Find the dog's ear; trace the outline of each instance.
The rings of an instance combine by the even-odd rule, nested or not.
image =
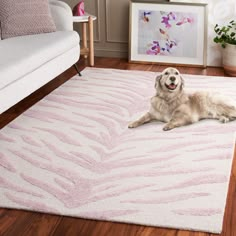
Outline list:
[[[184,88],[185,84],[184,80],[182,76],[180,76],[181,82],[181,90]]]
[[[155,86],[153,86],[157,89],[161,84],[160,83],[161,77],[162,79],[162,74],[161,74],[157,76],[155,82]]]

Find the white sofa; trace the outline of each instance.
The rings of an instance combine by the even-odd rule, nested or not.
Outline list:
[[[66,3],[56,0],[49,0],[51,12],[57,28],[57,32],[34,35],[24,36],[5,39],[0,41],[0,114],[2,113],[33,92],[44,85],[70,67],[78,61],[80,54],[80,48],[79,44],[80,40],[78,33],[73,30],[72,10]]]

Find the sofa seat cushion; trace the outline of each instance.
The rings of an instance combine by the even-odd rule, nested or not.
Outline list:
[[[49,33],[17,37],[6,39],[1,41],[0,48],[1,55],[0,58],[0,89],[5,87],[17,80],[32,72],[44,64],[75,47],[79,45],[79,36],[76,32],[72,31],[59,31],[57,32]]]

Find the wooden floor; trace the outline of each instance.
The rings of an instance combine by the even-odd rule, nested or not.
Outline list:
[[[175,229],[167,229],[161,228],[140,226],[128,224],[115,223],[99,221],[87,220],[69,217],[60,216],[23,211],[4,209],[0,209],[0,235],[17,236],[23,235],[42,236],[54,235],[63,236],[148,236],[213,236],[213,234],[186,231]],[[76,70],[72,67],[45,86],[0,116],[0,128],[4,127],[4,126],[46,95],[76,74]],[[234,160],[233,166],[224,220],[223,232],[222,232],[221,236],[236,236],[236,164]],[[152,65],[130,64],[124,59],[98,58],[95,58],[95,67],[110,68],[133,70],[141,70],[158,72],[163,70],[165,66]],[[223,70],[219,68],[207,68],[207,69],[183,67],[176,67],[183,73],[201,75],[209,75],[224,76]],[[82,60],[77,64],[81,70],[86,66],[87,62]]]

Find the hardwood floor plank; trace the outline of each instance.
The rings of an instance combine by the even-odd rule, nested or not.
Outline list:
[[[12,215],[13,211],[10,211],[6,209],[0,209],[0,235],[3,235],[14,223],[17,219],[17,214],[13,213]]]
[[[31,222],[37,213],[30,212],[28,211],[12,210],[8,210],[7,212],[7,216],[12,219],[11,223],[4,232],[2,232],[1,236],[13,236],[20,235],[24,230]],[[5,220],[3,219],[1,217],[0,222]]]
[[[62,216],[51,215],[35,213],[32,220],[31,221],[25,228],[25,229],[22,233],[22,235],[27,236],[34,236],[51,235],[53,234],[57,227],[59,225],[62,218]]]
[[[21,235],[28,236],[34,235],[45,236],[75,236],[159,236],[215,236],[215,234],[187,231],[175,229],[169,229],[154,227],[150,227],[127,224],[99,221],[80,219],[71,217],[50,215],[24,211],[0,209],[0,236],[17,236]],[[45,96],[76,74],[74,67],[73,66],[55,79],[1,115],[0,116],[0,128],[3,127]],[[232,173],[224,218],[223,231],[219,236],[236,236],[236,162],[234,159]],[[109,68],[131,70],[140,70],[157,72],[161,72],[167,66],[154,64],[147,65],[143,64],[134,64],[128,63],[126,59],[110,58],[95,58],[95,66],[101,68]],[[181,73],[188,74],[220,76],[225,76],[223,69],[219,68],[210,67],[206,69],[202,68],[182,67],[177,67]],[[81,71],[88,65],[87,61],[82,59],[76,64]],[[234,158],[236,155],[235,151]]]
[[[59,225],[55,231],[52,235],[54,236],[58,236],[62,235],[66,236],[73,235],[79,235],[83,236],[84,235],[88,236],[92,235],[92,231],[97,227],[98,223],[97,221],[87,220],[69,217],[63,217]]]
[[[217,76],[226,76],[223,69],[222,68],[212,67],[208,67],[206,71],[206,75]]]
[[[66,235],[65,236],[73,235],[90,236],[148,236],[175,236],[177,231],[173,229],[166,229],[154,227],[150,227],[135,225],[131,224],[117,223],[102,221],[87,220],[64,217],[60,225],[52,236]]]

